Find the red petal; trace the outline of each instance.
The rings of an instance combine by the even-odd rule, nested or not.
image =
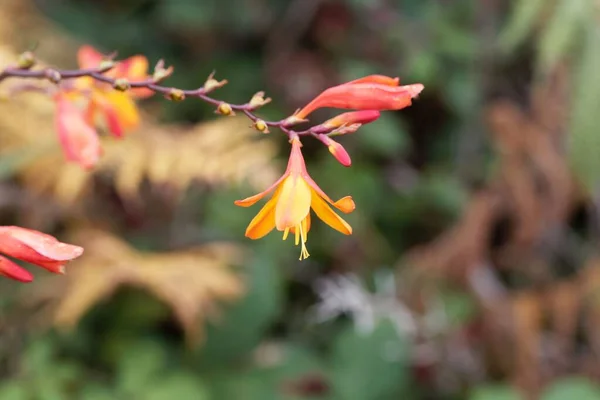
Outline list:
[[[32,274],[15,263],[7,258],[0,255],[0,274],[11,279],[26,283],[31,282],[33,278]]]
[[[86,169],[94,167],[99,160],[101,153],[100,141],[95,129],[86,122],[85,115],[73,104],[64,97],[59,95],[57,98],[57,106],[56,127],[58,134],[66,159],[77,163]]]

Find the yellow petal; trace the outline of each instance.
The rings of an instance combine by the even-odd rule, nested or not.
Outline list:
[[[135,103],[130,96],[125,93],[114,90],[106,92],[105,97],[111,109],[115,110],[118,122],[123,132],[134,130],[139,125],[140,119],[137,107]]]
[[[346,235],[350,235],[352,232],[351,226],[332,210],[329,206],[319,195],[316,191],[312,190],[312,201],[311,206],[314,211],[318,217],[331,227]]]
[[[263,207],[255,217],[253,218],[248,227],[245,234],[249,239],[260,239],[269,233],[275,226],[275,207],[277,203],[277,197],[275,194]]]
[[[303,219],[307,216],[310,210],[311,198],[311,192],[310,188],[304,179],[299,174],[292,174],[285,179],[282,184],[280,193],[275,212],[275,221],[277,229],[282,231],[286,228],[291,228],[300,224]]]
[[[285,178],[285,174],[272,185],[264,191],[255,195],[246,198],[241,200],[234,201],[235,205],[243,207],[249,207],[253,205],[264,197],[276,187]]]

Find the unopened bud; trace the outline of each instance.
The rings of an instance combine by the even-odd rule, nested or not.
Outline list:
[[[99,72],[104,72],[108,71],[112,69],[116,66],[117,63],[114,61],[110,59],[106,59],[102,61],[101,62],[98,68],[101,71]]]
[[[167,98],[172,101],[177,102],[183,101],[185,98],[185,94],[182,90],[173,88],[168,93]]]
[[[249,103],[251,110],[254,110],[259,108],[271,102],[271,98],[264,98],[265,92],[261,91],[258,91],[252,98]]]
[[[226,116],[234,116],[235,114],[230,104],[223,102],[221,103],[220,103],[216,111],[216,113]]]
[[[341,126],[341,127],[336,129],[329,134],[329,136],[335,136],[344,135],[356,132],[362,125],[363,124],[357,123],[348,125]]]
[[[19,56],[17,63],[18,68],[23,69],[29,69],[34,66],[36,60],[34,54],[30,51],[26,51]]]
[[[322,136],[321,141],[326,145],[327,145],[330,152],[336,159],[339,162],[343,165],[347,167],[351,166],[351,159],[348,153],[345,149],[341,144],[326,136]]]
[[[260,132],[265,133],[265,134],[270,133],[268,126],[264,120],[259,119],[255,121],[253,125],[255,129],[256,129]]]
[[[153,80],[158,83],[168,77],[172,74],[174,70],[174,66],[170,66],[167,68],[164,67],[165,64],[163,59],[159,60],[155,67],[153,75]]]
[[[220,88],[227,84],[228,82],[226,79],[219,81],[213,78],[215,73],[214,70],[209,76],[203,87],[206,94],[218,88]]]
[[[50,81],[53,83],[58,84],[61,80],[62,79],[61,75],[57,70],[51,69],[47,69],[45,72],[45,77]]]
[[[123,92],[129,89],[130,89],[131,86],[129,80],[128,80],[124,78],[118,78],[120,79],[116,79],[113,85],[113,88],[119,91],[121,91]]]

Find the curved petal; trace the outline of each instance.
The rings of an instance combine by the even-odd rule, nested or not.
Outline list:
[[[104,93],[100,96],[95,96],[103,111],[110,131],[115,137],[120,137],[125,133],[138,127],[140,121],[140,117],[135,102],[125,93],[111,90]]]
[[[283,182],[281,186],[281,192],[278,198],[275,214],[275,221],[277,229],[282,231],[286,228],[291,228],[301,223],[310,211],[311,197],[311,189],[305,180],[299,174],[294,174],[287,177]]]
[[[275,209],[277,202],[277,192],[263,207],[255,217],[251,221],[246,230],[245,236],[251,239],[260,239],[269,233],[275,226]]]
[[[355,205],[353,200],[351,196],[346,196],[339,200],[335,202],[324,192],[308,174],[304,174],[303,177],[311,188],[323,199],[346,214],[351,212],[355,210]]]
[[[319,196],[317,192],[311,190],[312,196],[312,201],[311,206],[314,211],[318,217],[331,227],[336,230],[344,234],[348,235],[352,234],[352,229],[350,225],[332,210],[326,202]]]
[[[264,197],[274,189],[287,175],[283,175],[273,184],[264,191],[252,196],[246,198],[241,200],[234,201],[235,205],[243,207],[249,207],[253,205]]]

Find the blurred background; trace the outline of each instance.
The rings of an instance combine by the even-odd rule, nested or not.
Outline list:
[[[275,100],[258,113],[268,119],[284,118],[329,86],[370,74],[398,75],[405,84],[422,82],[426,89],[410,109],[384,113],[381,119],[340,140],[353,157],[352,168],[341,167],[320,144],[306,141],[305,154],[312,177],[332,198],[353,195],[358,209],[347,218],[355,232],[349,238],[315,222],[308,242],[311,258],[299,263],[298,250],[275,233],[257,242],[244,239],[245,227],[258,210],[234,207],[233,202],[262,190],[282,173],[290,147],[277,130],[267,137],[251,130],[246,119],[216,117],[213,108],[192,99],[175,104],[156,96],[143,102],[144,126],[123,140],[105,139],[103,161],[91,174],[63,161],[54,130],[52,102],[38,94],[21,94],[0,103],[0,222],[38,229],[85,248],[85,256],[69,265],[65,277],[39,273],[31,285],[0,280],[0,400],[197,400],[341,399],[346,400],[433,399],[504,400],[529,399],[600,399],[600,259],[596,251],[600,233],[599,199],[600,143],[596,120],[600,110],[600,3],[593,0],[4,0],[0,1],[0,65],[12,63],[18,53],[33,48],[43,61],[65,68],[76,66],[76,48],[86,42],[106,53],[146,54],[152,65],[162,58],[176,69],[167,84],[182,88],[198,88],[212,71],[231,82],[214,95],[240,104],[262,89]],[[335,114],[325,109],[310,117],[318,122]]]

